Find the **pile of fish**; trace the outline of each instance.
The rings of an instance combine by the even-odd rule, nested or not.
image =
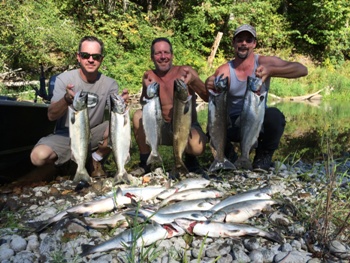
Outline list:
[[[132,245],[141,246],[147,246],[158,241],[187,233],[194,235],[212,237],[236,237],[248,235],[253,236],[259,236],[279,243],[283,242],[282,236],[274,232],[269,232],[243,223],[253,217],[257,216],[279,202],[272,199],[272,195],[276,192],[273,187],[267,186],[263,188],[254,189],[234,195],[230,195],[210,186],[211,181],[203,178],[189,178],[175,184],[169,188],[158,186],[119,188],[115,191],[109,192],[102,198],[68,208],[47,220],[40,222],[28,222],[31,226],[36,228],[36,232],[41,232],[51,225],[67,218],[78,219],[87,227],[96,229],[117,227],[126,229],[110,239],[97,245],[83,244],[81,256],[117,249],[123,250]],[[104,213],[113,211],[112,215],[106,218],[89,217],[95,213]]]

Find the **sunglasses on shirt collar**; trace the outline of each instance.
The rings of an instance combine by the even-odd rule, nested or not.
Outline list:
[[[93,60],[100,60],[104,57],[103,56],[102,54],[92,54],[85,52],[79,52],[80,57],[83,59],[89,59],[92,55]]]

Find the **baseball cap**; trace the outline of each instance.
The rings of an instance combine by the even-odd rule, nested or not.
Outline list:
[[[255,39],[256,37],[256,31],[254,27],[250,25],[246,24],[242,25],[236,29],[234,33],[234,37],[235,37],[240,33],[246,31],[250,33],[254,36]]]

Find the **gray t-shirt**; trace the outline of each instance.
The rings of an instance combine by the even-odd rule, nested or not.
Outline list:
[[[79,69],[69,71],[65,72],[57,76],[54,89],[53,96],[50,102],[54,102],[59,100],[63,97],[66,92],[66,88],[69,83],[74,85],[73,91],[77,92],[81,90],[88,92],[89,101],[88,104],[88,110],[90,121],[90,128],[94,127],[102,123],[104,119],[104,113],[106,105],[110,106],[110,94],[118,92],[118,85],[115,80],[100,73],[98,78],[96,82],[92,83],[88,83],[83,80],[80,75]],[[61,133],[59,132],[67,133],[69,125],[68,118],[68,110],[67,113],[56,121],[56,133]]]

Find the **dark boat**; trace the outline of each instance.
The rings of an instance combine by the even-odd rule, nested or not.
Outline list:
[[[55,122],[49,121],[47,115],[47,111],[49,104],[21,101],[5,96],[0,96],[0,141],[0,184],[11,182],[31,171],[35,167],[31,164],[30,157],[30,153],[32,149],[41,137],[45,136],[53,132],[55,126]],[[42,77],[41,80],[40,90],[35,89],[37,95],[49,101],[52,95],[53,85],[51,88],[50,85],[54,83],[54,79],[52,77],[49,83],[49,95],[47,95],[45,85],[45,78],[43,81],[44,86],[42,86]]]

